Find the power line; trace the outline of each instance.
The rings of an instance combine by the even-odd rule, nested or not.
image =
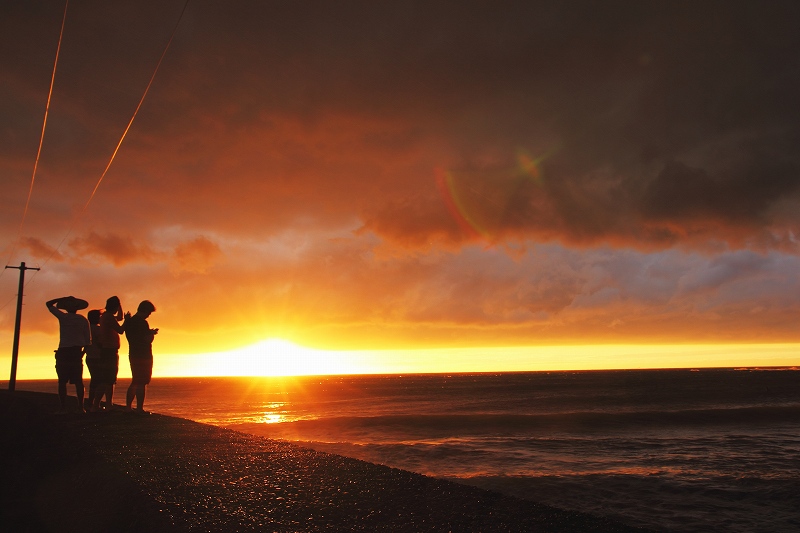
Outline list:
[[[18,246],[28,211],[33,189],[44,138],[56,73],[64,31],[69,1],[67,0],[65,5],[55,58],[47,100],[39,143],[34,165],[28,194],[21,220],[16,237],[14,241],[8,258],[6,262],[10,262]],[[5,269],[0,274],[0,278],[5,273]]]
[[[190,0],[186,0],[184,7],[175,26],[163,52],[148,83],[142,96],[130,120],[113,152],[111,157],[107,165],[94,188],[87,202],[79,214],[79,216],[85,212],[114,160],[121,145],[127,134],[147,95],[166,54],[176,33],[181,20]]]
[[[114,160],[144,101],[172,42],[190,0],[186,0],[180,15],[150,79],[138,104],[130,120],[122,134],[111,156],[109,161],[94,187],[86,203],[73,219],[64,236],[41,266],[46,266],[59,250],[73,230],[77,222],[86,211],[112,164]],[[37,270],[31,277],[27,283],[32,282],[38,272]]]

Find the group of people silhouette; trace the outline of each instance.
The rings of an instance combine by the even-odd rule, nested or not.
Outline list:
[[[110,411],[113,406],[113,396],[119,368],[120,334],[125,333],[129,347],[129,358],[132,380],[127,392],[125,411],[145,414],[144,405],[146,385],[151,382],[153,362],[152,343],[159,328],[151,329],[147,319],[156,309],[148,299],[140,303],[135,314],[123,313],[121,301],[116,295],[107,299],[104,309],[91,309],[85,317],[77,312],[88,307],[88,301],[72,296],[51,299],[46,304],[47,308],[59,321],[60,336],[59,345],[55,353],[58,393],[62,412],[67,412],[67,383],[75,384],[79,412],[93,412]],[[88,406],[85,402],[85,391],[83,381],[83,357],[85,353],[90,376]],[[133,398],[138,402],[133,410]]]

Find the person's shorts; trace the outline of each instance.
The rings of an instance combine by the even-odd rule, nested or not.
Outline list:
[[[146,385],[150,383],[152,375],[153,362],[152,358],[130,358],[130,363],[132,378],[131,385]]]
[[[82,383],[83,367],[82,359],[83,355],[81,347],[67,347],[56,350],[55,356],[56,362],[55,366],[59,382],[66,382],[74,384]]]
[[[86,357],[85,362],[86,366],[88,369],[92,380],[96,381],[98,374],[100,371],[100,359],[95,357],[93,358]]]
[[[101,348],[101,356],[97,363],[98,375],[93,376],[97,384],[102,385],[112,385],[116,384],[118,372],[119,361],[118,350],[115,348]]]

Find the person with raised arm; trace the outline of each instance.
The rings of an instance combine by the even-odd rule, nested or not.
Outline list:
[[[92,409],[94,411],[100,411],[102,398],[106,398],[105,408],[108,412],[113,406],[113,395],[118,373],[119,362],[120,334],[124,332],[124,325],[119,323],[123,318],[123,312],[120,300],[116,295],[107,299],[105,310],[100,317],[101,352],[100,365],[97,388]]]
[[[55,352],[55,366],[58,378],[58,394],[61,408],[59,413],[66,413],[67,383],[74,383],[78,402],[78,412],[84,413],[84,387],[82,379],[83,369],[83,355],[85,348],[91,344],[90,326],[88,320],[76,311],[88,308],[88,302],[72,296],[51,299],[46,304],[48,311],[58,319],[60,336],[58,348]]]

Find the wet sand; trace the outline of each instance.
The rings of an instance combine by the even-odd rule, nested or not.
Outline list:
[[[12,394],[2,390],[0,394],[0,463],[3,481],[0,485],[0,527],[7,531],[152,532],[156,531],[211,532],[235,531],[316,532],[358,531],[371,532],[639,532],[609,519],[554,508],[463,485],[353,459],[317,452],[290,444],[159,414],[143,415],[120,412],[54,415],[59,405],[55,395],[18,391]]]

